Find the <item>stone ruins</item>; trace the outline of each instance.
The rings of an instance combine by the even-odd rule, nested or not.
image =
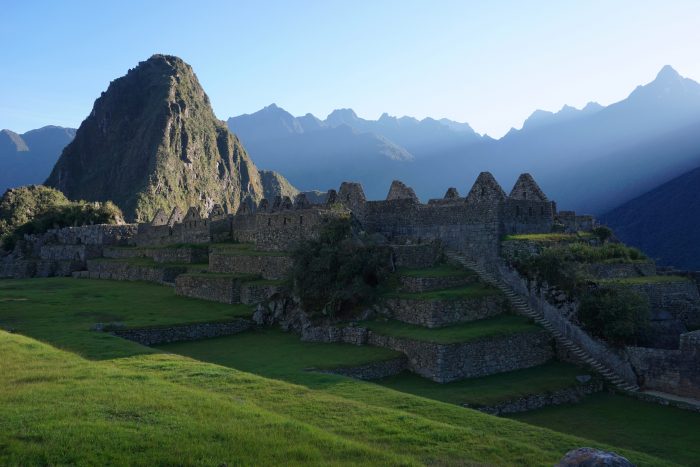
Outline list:
[[[443,198],[421,203],[412,188],[394,180],[384,201],[368,201],[360,184],[345,182],[336,190],[329,190],[324,203],[310,203],[303,194],[261,201],[257,206],[244,201],[236,213],[227,213],[218,204],[207,214],[194,209],[157,212],[150,223],[72,227],[24,237],[10,254],[0,259],[0,277],[18,278],[60,276],[121,280],[145,280],[173,286],[176,294],[231,304],[240,303],[258,306],[252,320],[162,329],[118,330],[113,332],[146,345],[236,333],[256,325],[277,323],[300,334],[303,340],[378,345],[398,351],[405,356],[394,361],[339,372],[358,378],[376,378],[407,369],[438,383],[537,366],[555,357],[587,365],[619,389],[636,392],[640,387],[700,399],[700,332],[675,332],[661,347],[615,349],[588,335],[571,317],[573,310],[552,305],[543,292],[508,266],[507,257],[531,246],[503,241],[506,235],[590,231],[596,226],[594,217],[558,210],[528,173],[520,176],[508,195],[489,172],[481,173],[465,196],[450,187]],[[430,268],[444,261],[473,271],[473,276],[401,277],[400,291],[407,295],[384,300],[386,317],[428,329],[495,318],[515,312],[532,319],[538,325],[531,330],[469,342],[444,344],[395,337],[355,324],[311,323],[297,316],[290,318],[278,298],[293,260],[289,253],[301,240],[316,238],[324,224],[335,218],[351,218],[363,231],[381,238],[393,253],[392,264],[398,268]],[[700,325],[700,299],[697,275],[638,287],[640,292],[649,296],[661,327],[675,323]],[[495,413],[521,410],[547,404],[576,400],[584,394],[603,388],[600,378],[580,388],[488,409]],[[420,300],[421,293],[464,286],[478,283],[494,292],[480,297],[455,300]],[[654,263],[633,265],[593,265],[596,277],[633,277],[657,275]]]

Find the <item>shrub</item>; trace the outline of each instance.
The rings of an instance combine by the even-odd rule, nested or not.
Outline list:
[[[612,230],[606,226],[598,226],[591,231],[604,245],[607,241],[611,238],[613,234]]]
[[[578,313],[580,321],[590,333],[606,340],[612,344],[619,346],[636,343],[643,338],[649,327],[650,313],[650,306],[648,300],[643,296],[631,290],[625,289],[599,288],[591,291],[583,296]]]
[[[25,234],[36,234],[45,232],[52,228],[107,223],[123,223],[123,215],[121,211],[116,205],[109,201],[103,203],[79,201],[75,202],[67,200],[61,192],[51,188],[37,185],[17,188],[7,191],[0,201],[0,239],[3,249],[9,250],[13,248],[17,240]]]
[[[379,285],[388,277],[390,252],[387,248],[373,243],[368,236],[355,234],[348,218],[330,221],[321,231],[318,239],[303,242],[293,253],[293,266],[291,272],[291,280],[295,294],[299,297],[303,306],[312,316],[317,315],[334,316],[350,314],[360,306],[368,304],[377,298]]]

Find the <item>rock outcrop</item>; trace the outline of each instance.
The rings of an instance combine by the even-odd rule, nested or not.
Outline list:
[[[256,202],[264,195],[258,171],[239,141],[214,114],[209,101],[191,67],[179,58],[165,55],[154,55],[120,78],[114,80],[96,101],[92,111],[78,129],[75,139],[64,150],[46,183],[62,191],[68,198],[95,201],[113,200],[130,220],[151,220],[159,208],[169,213],[175,206],[185,211],[192,205],[206,213],[217,203],[230,212],[236,212],[242,200],[248,198]]]
[[[613,452],[609,452],[587,447],[573,450],[568,452],[556,465],[556,467],[635,467],[628,459]]]

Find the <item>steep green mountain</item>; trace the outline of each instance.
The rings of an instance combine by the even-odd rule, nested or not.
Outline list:
[[[26,185],[42,183],[50,172],[64,147],[75,137],[75,129],[52,126],[46,126],[41,128],[29,131],[21,135],[9,130],[0,130],[0,170],[0,194],[11,188]]]
[[[92,112],[82,123],[72,143],[66,147],[45,184],[63,191],[68,198],[101,201],[113,200],[123,210],[127,219],[149,220],[159,208],[169,210],[176,206],[185,211],[190,205],[198,207],[205,213],[215,204],[220,204],[230,212],[237,209],[242,199],[249,198],[256,202],[262,198],[263,190],[258,171],[239,141],[214,114],[209,101],[191,67],[178,57],[164,55],[154,55],[123,76],[111,82],[108,88],[95,102]]]
[[[697,240],[700,236],[700,168],[696,168],[616,208],[602,216],[600,220],[613,228],[617,236],[626,243],[636,246],[658,261],[659,264],[700,271],[700,246]]]

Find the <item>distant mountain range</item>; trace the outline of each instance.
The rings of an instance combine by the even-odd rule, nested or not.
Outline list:
[[[255,113],[229,118],[228,127],[239,136],[259,167],[280,171],[298,188],[303,190],[336,187],[344,180],[361,181],[369,198],[384,198],[392,179],[401,179],[413,187],[421,198],[439,197],[449,185],[466,191],[480,171],[489,170],[508,188],[521,172],[531,172],[549,196],[563,208],[596,213],[604,212],[700,164],[700,84],[680,76],[671,66],[665,66],[651,83],[636,88],[626,99],[606,107],[591,102],[581,110],[566,105],[558,112],[535,111],[518,131],[514,129],[499,140],[477,134],[468,124],[448,120],[397,118],[384,114],[377,120],[361,119],[350,109],[335,110],[324,121],[310,114],[297,118],[273,104]]]
[[[700,270],[700,202],[700,168],[696,168],[634,199],[603,215],[600,220],[612,227],[619,238],[626,243],[636,246],[655,259],[659,264],[693,270]]]
[[[55,126],[47,126],[21,134],[18,134],[9,130],[0,130],[0,195],[8,188],[24,185],[42,183],[46,178],[64,147],[74,138],[76,130],[71,128],[66,128]]]

